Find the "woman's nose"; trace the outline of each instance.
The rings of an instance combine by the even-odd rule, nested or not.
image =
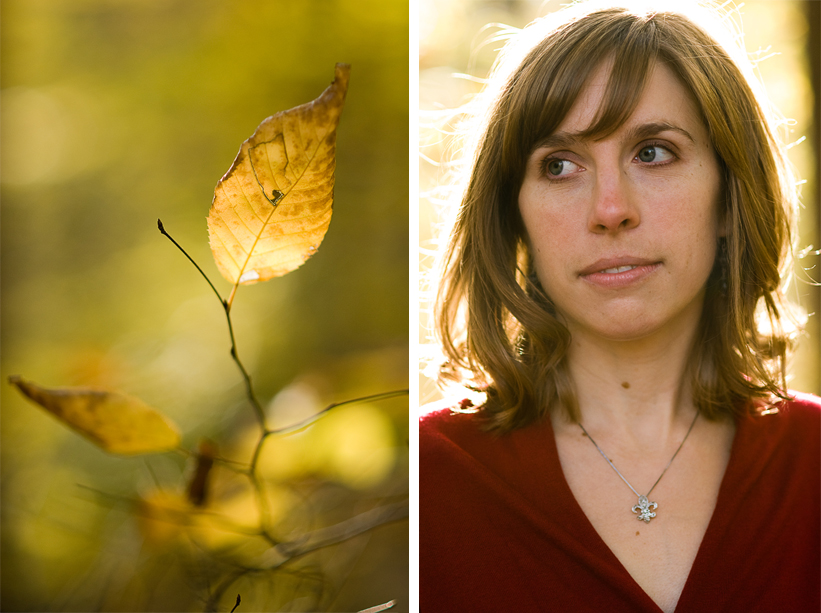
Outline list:
[[[589,230],[594,233],[603,234],[618,232],[639,226],[640,218],[634,195],[628,183],[629,179],[625,173],[619,169],[599,169],[594,189],[592,206],[589,221]]]

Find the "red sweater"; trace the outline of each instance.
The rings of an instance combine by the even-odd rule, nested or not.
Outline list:
[[[448,410],[427,414],[420,422],[420,602],[422,611],[435,613],[559,611],[610,613],[660,612],[594,530],[571,493],[562,472],[549,419],[500,437],[482,432],[476,415],[452,413]],[[821,398],[799,393],[794,401],[782,405],[778,413],[740,419],[717,504],[675,611],[679,613],[732,612],[814,613],[821,610]]]

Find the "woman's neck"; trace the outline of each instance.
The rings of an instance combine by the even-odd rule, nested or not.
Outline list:
[[[659,442],[678,435],[682,425],[688,426],[695,413],[690,393],[688,367],[692,346],[698,326],[698,319],[689,318],[643,338],[626,341],[605,339],[575,329],[571,326],[572,344],[568,354],[568,361],[571,375],[574,380],[582,423],[590,430],[605,430],[621,438],[628,437],[640,445],[642,441],[653,440]]]

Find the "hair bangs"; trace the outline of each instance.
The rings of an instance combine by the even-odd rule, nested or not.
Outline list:
[[[512,91],[511,108],[522,116],[510,118],[511,127],[519,128],[507,132],[506,149],[516,146],[518,154],[509,157],[520,180],[526,159],[543,139],[554,134],[571,110],[592,76],[603,65],[610,65],[610,73],[604,96],[592,123],[580,136],[595,138],[605,137],[616,130],[629,119],[642,95],[650,68],[659,55],[659,43],[654,15],[643,17],[628,13],[605,11],[585,27],[568,34],[568,38],[574,38],[571,45],[566,40],[554,41],[561,50],[533,49],[534,62],[522,64],[526,67],[511,84]]]
[[[634,21],[624,40],[616,47],[611,64],[609,77],[602,101],[591,124],[580,136],[597,139],[606,137],[614,132],[627,121],[634,111],[644,91],[650,69],[658,55],[655,25],[651,19],[642,24]]]

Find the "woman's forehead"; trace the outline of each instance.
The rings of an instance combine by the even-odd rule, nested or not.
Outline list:
[[[633,107],[623,122],[616,125],[601,125],[601,119],[608,115],[609,106],[615,102],[607,95],[612,75],[612,61],[599,66],[585,85],[569,112],[558,126],[556,131],[590,137],[607,136],[602,132],[619,130],[626,126],[649,124],[665,124],[679,126],[690,133],[699,126],[705,130],[695,103],[690,93],[670,68],[660,62],[653,62],[648,68],[647,79]]]
[[[623,128],[635,130],[641,125],[677,126],[695,140],[694,132],[707,133],[692,95],[670,68],[661,62],[655,61],[648,67],[646,80],[641,90],[633,92],[629,99],[615,100],[613,95],[608,95],[616,88],[611,81],[613,77],[613,61],[601,62],[585,84],[567,114],[560,123],[554,133],[573,135],[577,137],[598,139]],[[609,116],[622,118],[619,122],[605,120]],[[614,111],[613,106],[619,107]]]

